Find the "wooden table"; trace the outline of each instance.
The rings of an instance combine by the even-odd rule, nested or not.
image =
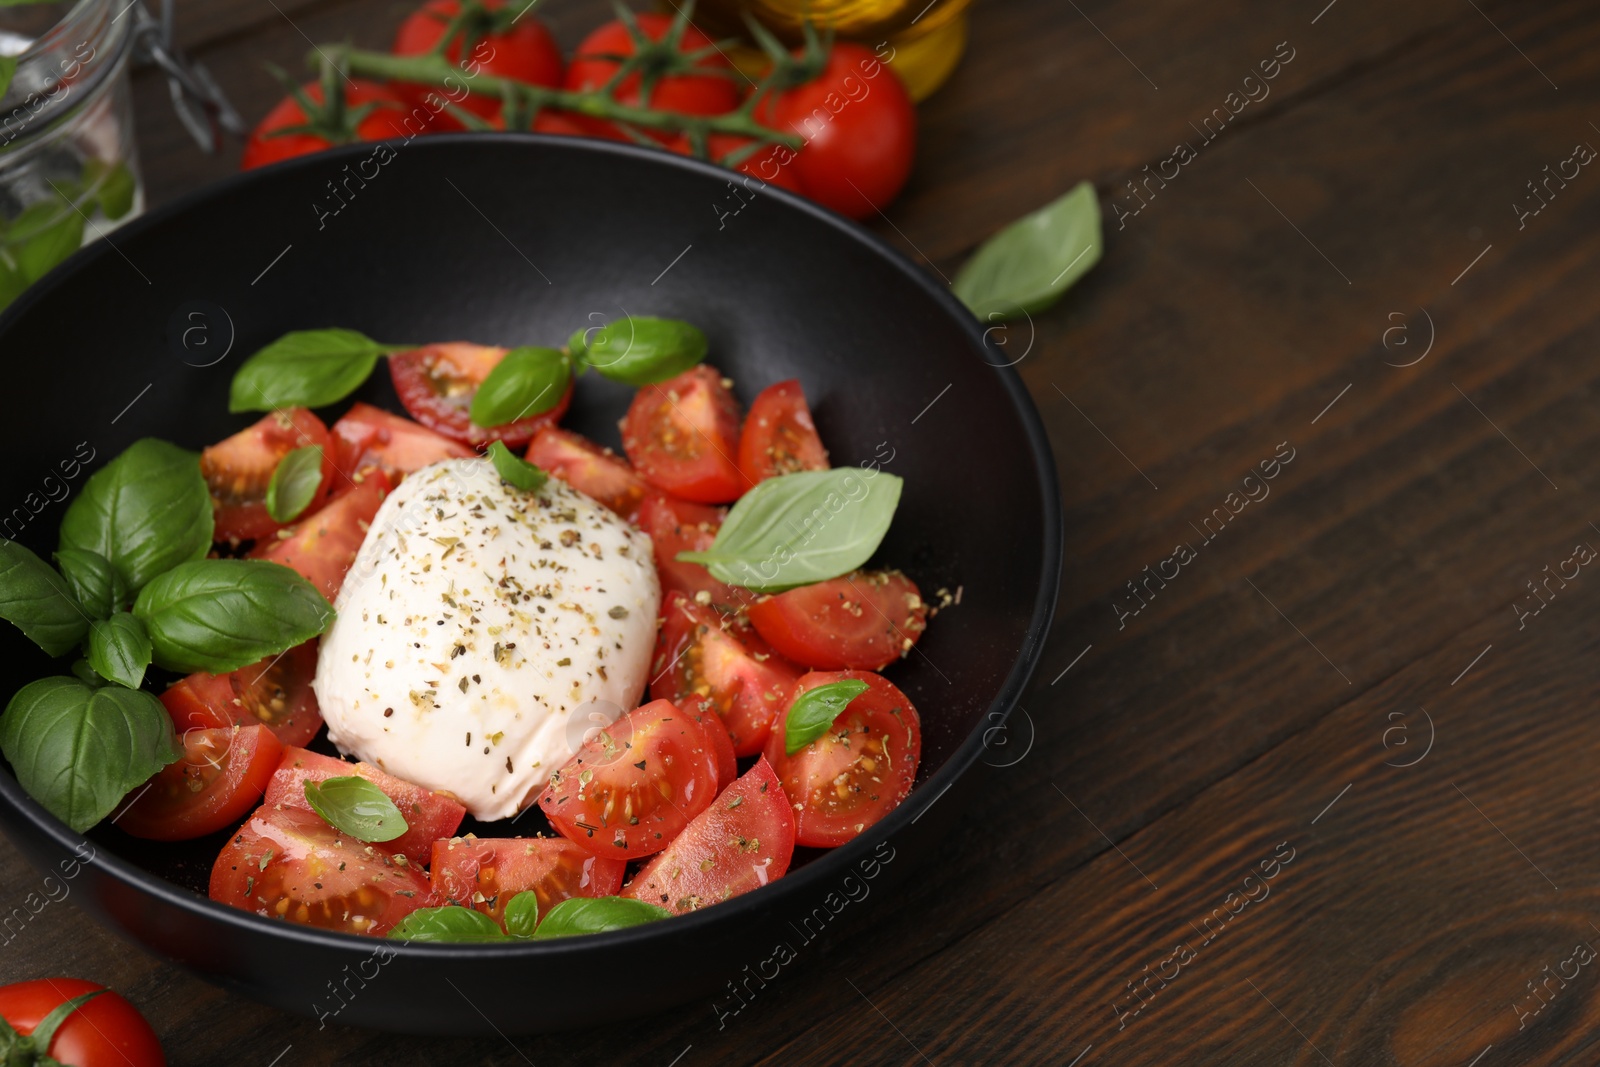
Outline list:
[[[979,0],[969,55],[949,85],[922,107],[918,170],[879,232],[944,277],[995,227],[1089,177],[1107,206],[1105,259],[1065,300],[1007,338],[1053,436],[1068,522],[1058,621],[1032,693],[943,857],[907,890],[852,912],[745,1012],[720,1028],[709,1005],[589,1032],[522,1040],[422,1041],[311,1023],[229,996],[119,941],[66,904],[48,909],[0,954],[0,978],[76,973],[121,987],[150,1015],[176,1064],[924,1063],[1461,1065],[1600,1063],[1600,850],[1596,843],[1600,578],[1585,567],[1600,541],[1600,340],[1592,227],[1600,220],[1600,175],[1573,161],[1575,145],[1600,145],[1600,21],[1582,0],[1529,5],[1499,0],[1148,2]],[[185,38],[252,120],[279,94],[262,61],[297,69],[309,38],[384,45],[407,4],[394,0],[192,0],[181,7]],[[137,77],[140,133],[152,201],[160,203],[232,171],[233,159],[199,157],[166,106],[164,86],[147,71]],[[597,1],[552,0],[546,13],[568,47],[608,13]],[[21,899],[37,878],[3,845],[0,900]]]

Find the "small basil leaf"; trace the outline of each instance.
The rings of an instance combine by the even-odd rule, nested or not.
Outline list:
[[[71,669],[74,676],[80,681],[92,688],[96,688],[108,684],[105,679],[95,672],[86,658],[79,658],[73,662]]]
[[[255,353],[240,366],[232,381],[229,403],[230,412],[267,411],[295,406],[322,407],[339,401],[361,386],[372,373],[379,357],[391,349],[354,331],[339,329],[290,332]]]
[[[439,907],[423,908],[411,912],[386,935],[392,939],[438,943],[461,942],[490,942],[507,940],[506,935],[490,917],[473,909],[456,905],[448,905]]]
[[[881,471],[869,474],[850,467],[818,471],[800,471],[762,480],[735,503],[709,549],[676,554],[679,561],[703,563],[718,580],[760,592],[775,592],[836,577],[856,569],[870,558],[889,528],[904,485],[899,477]]]
[[[129,593],[120,573],[105,557],[94,551],[85,549],[61,548],[55,554],[56,561],[64,578],[85,611],[91,618],[104,619],[121,610],[129,598]]]
[[[156,665],[180,672],[225,673],[278,654],[323,633],[333,616],[333,609],[314,585],[287,567],[269,561],[211,559],[182,564],[153,580],[139,595],[132,610],[149,631]]]
[[[487,453],[501,479],[519,490],[533,492],[543,487],[548,477],[545,471],[535,465],[529,463],[513,454],[501,441],[496,440],[490,444]]]
[[[8,55],[0,57],[0,97],[4,96],[9,87],[17,69],[18,61],[16,57]]]
[[[13,697],[0,717],[0,748],[27,793],[78,833],[86,830],[111,813],[124,797],[182,754],[173,737],[171,722],[160,701],[147,692],[115,686],[93,688],[73,678],[53,677],[28,684]]]
[[[868,689],[867,683],[857,679],[845,679],[812,688],[799,695],[791,705],[784,719],[785,754],[792,756],[808,744],[822,736],[853,699]]]
[[[514,937],[527,938],[535,935],[538,917],[538,895],[530,890],[516,893],[507,904],[504,913],[506,931]]]
[[[958,272],[952,286],[953,293],[983,322],[1017,317],[1045,309],[1099,261],[1103,245],[1100,208],[1092,183],[1082,182],[1065,195],[1042,208],[1011,223],[984,242]]]
[[[95,195],[96,200],[103,215],[110,220],[119,220],[132,209],[136,193],[136,181],[130,169],[121,161],[109,166],[103,161],[92,159],[85,169],[85,186],[90,188],[97,179],[100,183]]]
[[[313,810],[331,825],[345,834],[365,842],[387,842],[402,836],[410,829],[406,820],[392,800],[376,785],[367,779],[357,776],[342,776],[316,781],[307,779],[304,783],[305,797]]]
[[[13,222],[6,237],[22,275],[30,284],[37,280],[83,245],[84,218],[72,204],[58,198],[38,202],[23,211]]]
[[[551,908],[532,936],[543,939],[598,933],[626,928],[670,917],[672,912],[647,902],[616,896],[595,898],[575,897],[561,901]]]
[[[293,450],[282,457],[272,473],[265,495],[265,506],[272,519],[279,523],[288,523],[299,517],[321,488],[323,451],[321,445],[308,445]]]
[[[97,620],[90,627],[87,656],[90,665],[96,673],[107,680],[129,688],[139,688],[152,657],[151,642],[144,625],[131,613],[121,612],[105,620]]]
[[[13,541],[0,538],[0,617],[16,626],[26,636],[51,656],[59,656],[74,648],[88,631],[90,618],[80,605],[68,582],[47,563],[27,548]]]
[[[698,328],[680,321],[629,316],[588,332],[581,359],[606,377],[635,386],[642,386],[665,381],[687,370],[704,359],[707,351],[707,338]]]
[[[130,595],[138,591],[153,578],[179,564],[203,558],[211,547],[214,525],[211,496],[199,466],[198,456],[164,441],[148,438],[136,442],[87,480],[82,491],[65,512],[60,531],[60,548],[94,551],[107,559],[119,571]]]
[[[569,358],[556,349],[539,347],[522,347],[510,350],[479,385],[470,407],[470,421],[483,428],[498,427],[551,410],[565,395],[571,376]]]

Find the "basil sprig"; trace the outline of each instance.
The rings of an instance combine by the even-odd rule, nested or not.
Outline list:
[[[28,684],[13,697],[0,717],[0,748],[27,793],[74,830],[81,833],[107,816],[128,793],[181,756],[167,713],[155,696],[143,691],[116,686],[92,687],[72,677],[50,677]]]
[[[304,782],[304,794],[312,809],[328,823],[345,834],[367,843],[391,841],[404,835],[409,829],[407,821],[392,800],[376,784],[361,776],[342,776],[315,781],[309,779]]]
[[[550,909],[534,934],[536,940],[605,932],[631,927],[673,916],[670,911],[648,902],[617,896],[595,898],[574,897],[561,901]]]
[[[255,353],[240,366],[232,381],[229,402],[230,412],[268,411],[295,406],[322,407],[343,399],[367,381],[381,356],[399,350],[399,346],[385,345],[346,328],[290,332]]]
[[[685,322],[649,317],[627,316],[598,328],[576,332],[569,343],[574,358],[608,378],[638,387],[667,381],[705,359],[708,345],[704,332]]]
[[[980,319],[986,322],[1018,317],[1046,308],[1099,261],[1103,245],[1100,210],[1092,183],[1082,181],[1068,193],[1040,209],[1013,222],[985,241],[958,272],[951,290]]]
[[[571,379],[571,358],[554,348],[527,346],[511,349],[478,386],[470,407],[469,418],[474,425],[486,428],[498,427],[551,410],[562,400]]]
[[[490,443],[487,453],[501,479],[519,490],[533,492],[543,487],[548,479],[547,473],[542,469],[516,456],[499,440]]]
[[[319,589],[288,567],[262,560],[208,559],[179,565],[150,582],[139,594],[132,611],[148,629],[156,665],[173,671],[224,673],[278,654],[323,633],[334,613]]]
[[[265,506],[272,519],[279,523],[289,523],[305,511],[321,487],[323,451],[321,445],[308,445],[290,451],[279,460],[269,481],[264,500]]]
[[[126,612],[119,612],[108,619],[95,621],[90,628],[87,646],[88,663],[100,677],[130,689],[137,689],[142,683],[145,672],[152,660],[152,648],[150,638],[143,623],[135,616]]]
[[[88,632],[90,617],[80,605],[69,583],[48,564],[27,548],[13,541],[0,539],[0,617],[16,626],[31,640],[51,656],[59,656],[74,648]]]
[[[673,913],[650,903],[617,896],[595,898],[575,897],[560,901],[538,922],[537,896],[529,890],[513,895],[505,910],[507,933],[486,914],[457,904],[414,910],[387,934],[392,939],[430,942],[490,942],[556,938],[618,930],[669,917]]]
[[[791,756],[824,734],[851,701],[869,688],[866,682],[856,679],[845,679],[808,689],[797,697],[791,705],[784,719],[784,738],[786,755]]]
[[[92,619],[105,619],[123,608],[129,599],[129,591],[120,573],[106,558],[95,551],[84,549],[61,548],[54,555],[61,573],[83,610]],[[0,575],[0,588],[6,584],[6,579]]]
[[[763,480],[735,503],[709,549],[679,553],[677,560],[704,564],[718,580],[760,592],[775,592],[844,575],[866,562],[881,542],[891,523],[903,486],[901,478],[881,471],[869,474],[855,468],[837,468],[823,471],[799,471]]]

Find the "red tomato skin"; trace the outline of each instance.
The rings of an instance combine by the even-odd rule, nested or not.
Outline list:
[[[825,470],[829,468],[828,454],[820,439],[799,381],[791,379],[773,384],[762,391],[751,405],[740,436],[739,466],[746,479],[754,485],[769,477],[801,470]]]
[[[637,471],[652,486],[688,501],[710,504],[725,503],[737,499],[750,485],[737,466],[736,458],[740,424],[738,404],[718,370],[702,363],[668,381],[639,388],[622,423],[623,448]]]
[[[340,494],[322,509],[281,532],[273,539],[259,543],[249,554],[251,558],[263,559],[290,567],[315,585],[331,602],[335,600],[363,542],[368,528],[391,488],[387,477],[381,470],[369,470],[355,487]]]
[[[740,104],[740,90],[731,77],[713,75],[671,75],[657,80],[648,104],[657,109],[695,115],[714,115],[734,110]],[[627,27],[615,19],[597,28],[578,46],[565,75],[565,87],[570,90],[596,89],[607,83],[620,64],[618,60],[604,57],[633,55],[635,45]],[[642,11],[635,16],[639,29],[651,40],[660,41],[673,22],[671,16]],[[639,105],[640,76],[636,71],[618,84],[615,95],[619,102],[630,105]],[[679,48],[686,53],[709,48],[714,42],[691,24],[684,29]],[[619,136],[613,124],[600,120],[576,116],[575,121],[599,136]],[[699,68],[731,70],[731,65],[720,54],[714,53],[698,61]],[[661,131],[643,131],[649,136],[665,143],[676,135]]]
[[[594,499],[618,515],[631,519],[637,514],[649,487],[623,458],[577,434],[552,426],[545,426],[534,435],[526,453],[527,460]]]
[[[391,355],[388,362],[396,393],[411,417],[429,429],[459,443],[479,448],[499,439],[509,448],[524,447],[541,428],[556,425],[569,407],[577,379],[571,378],[556,406],[544,412],[497,427],[483,428],[470,422],[469,407],[477,386],[507,353],[508,349],[460,342],[433,344]],[[452,381],[450,394],[439,392],[446,378]]]
[[[763,757],[688,825],[672,844],[652,858],[622,891],[621,895],[653,903],[679,914],[710,905],[770,883],[787,873],[795,843],[795,822],[780,781]]]
[[[68,1016],[57,1030],[48,1049],[42,1050],[66,1067],[165,1067],[166,1061],[157,1034],[134,1006],[114,990],[101,993]],[[20,982],[0,987],[0,1015],[22,1035],[30,1035],[42,1020],[61,1003],[107,987],[77,978],[57,977]]]
[[[332,428],[336,468],[347,484],[367,466],[380,467],[396,485],[404,476],[433,463],[448,459],[473,457],[474,451],[415,422],[359,401]]]
[[[160,841],[178,841],[202,837],[234,825],[257,806],[282,754],[282,745],[268,728],[259,725],[185,731],[183,738],[185,755],[135,791],[135,799],[115,818],[118,826],[135,837]],[[204,782],[207,771],[220,767],[222,777],[215,787],[192,792],[191,786]]]
[[[443,53],[446,60],[462,70],[462,80],[467,84],[480,73],[533,85],[556,87],[562,83],[563,61],[560,49],[546,25],[530,14],[517,19],[508,32],[482,38],[462,65],[462,39],[458,36]],[[444,34],[447,22],[461,10],[459,0],[431,0],[400,23],[392,51],[398,57],[431,54]],[[453,104],[487,119],[500,115],[503,103],[491,96],[468,93]],[[445,97],[444,88],[397,83],[393,90],[414,105],[424,105],[430,93]],[[436,116],[432,126],[439,131],[464,129],[464,125],[445,111]],[[493,12],[504,6],[504,0],[483,0],[483,7]]]
[[[302,746],[310,742],[324,725],[312,686],[317,663],[318,643],[315,639],[279,655],[221,676],[197,671],[170,686],[160,697],[178,731],[239,726],[266,726],[282,745]]]
[[[906,654],[926,628],[926,607],[915,584],[897,571],[856,571],[848,575],[758,599],[747,609],[750,622],[773,648],[795,662],[820,670],[879,670]]]
[[[269,515],[265,502],[266,489],[278,461],[289,452],[301,447],[317,446],[322,448],[322,482],[305,510],[307,514],[319,507],[331,492],[336,473],[330,435],[320,418],[305,408],[292,408],[270,413],[251,426],[202,452],[200,463],[212,494],[216,541],[235,544],[268,536],[284,526]]]
[[[304,125],[307,121],[307,115],[293,97],[284,97],[251,132],[244,149],[240,166],[241,170],[249,170],[332,147],[332,142],[319,136],[301,133],[274,136],[274,131]],[[346,88],[346,104],[351,108],[371,103],[377,105],[356,128],[356,140],[376,141],[410,136],[414,131],[405,125],[410,113],[410,107],[400,96],[383,86],[359,79]],[[321,84],[313,82],[301,87],[313,103],[321,104],[323,97]]]
[[[794,152],[775,143],[753,153],[736,165],[733,169],[758,181],[777,186],[804,196],[805,189],[793,164]],[[751,143],[753,139],[734,135],[713,133],[708,138],[707,149],[712,160],[722,164],[725,157]],[[686,139],[683,144],[683,152],[689,151]],[[781,162],[785,157],[789,160],[788,164]]]
[[[653,490],[644,497],[637,513],[636,522],[652,539],[653,551],[663,595],[676,591],[693,598],[702,591],[710,596],[711,604],[729,606],[745,603],[753,598],[753,594],[717,580],[704,565],[676,560],[677,553],[684,551],[703,551],[711,546],[725,516],[725,509],[684,501]]]
[[[725,789],[738,778],[737,755],[734,749],[732,737],[721,716],[713,709],[702,704],[689,702],[678,705],[682,711],[694,717],[704,729],[711,743],[713,753],[716,759],[718,771],[718,791]]]
[[[430,906],[456,905],[469,907],[488,915],[504,928],[504,906],[518,893],[530,890],[536,894],[541,916],[560,901],[574,897],[599,897],[615,895],[621,887],[627,863],[597,856],[565,838],[480,838],[471,835],[435,841],[429,866],[432,891]]]
[[[764,755],[773,768],[796,812],[796,844],[811,847],[837,847],[856,837],[896,808],[911,791],[920,759],[921,733],[919,714],[906,695],[885,678],[869,671],[809,672],[796,683],[795,697],[819,686],[847,679],[865,681],[870,689],[855,698],[827,732],[789,757],[781,724],[772,730]],[[840,810],[839,800],[858,797],[864,807]],[[849,745],[838,740],[842,723],[851,738]],[[849,772],[852,779],[838,786],[837,778]],[[846,789],[846,798],[837,797],[836,788]],[[863,760],[872,760],[872,767],[863,766]],[[861,743],[859,754],[853,745]]]

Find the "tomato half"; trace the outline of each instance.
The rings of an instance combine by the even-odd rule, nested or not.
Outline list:
[[[471,423],[469,412],[478,387],[505,356],[508,349],[457,342],[436,344],[390,355],[389,366],[396,392],[408,413],[422,425],[458,442],[479,448],[497,439],[512,448],[526,445],[540,428],[556,424],[569,407],[576,378],[569,378],[565,392],[552,409],[499,427],[483,428]]]
[[[257,805],[281,758],[282,745],[267,727],[256,725],[190,730],[183,734],[184,755],[134,792],[136,798],[115,820],[118,826],[134,836],[150,840],[179,841],[203,836],[236,824]]]
[[[484,912],[504,927],[504,907],[518,892],[535,892],[541,917],[558,902],[574,897],[614,896],[620,888],[626,867],[625,861],[598,857],[564,838],[480,838],[469,835],[434,842],[430,867],[433,906],[456,904]]]
[[[413,119],[413,129],[407,129],[406,121],[412,106],[387,87],[363,80],[355,80],[345,85],[346,115],[358,113],[358,109],[369,108],[351,128],[337,130],[330,129],[320,133],[283,131],[308,126],[308,116],[294,96],[284,97],[252,131],[245,145],[240,165],[243,171],[323,150],[337,144],[405,137],[420,129]],[[319,111],[324,98],[321,84],[312,82],[301,88]]]
[[[48,1048],[39,1050],[66,1067],[165,1067],[166,1062],[157,1034],[132,1004],[116,992],[107,990],[94,997],[66,1017],[54,1034]],[[67,1001],[107,987],[77,978],[53,977],[0,986],[0,1015],[19,1033],[29,1036],[54,1009]]]
[[[798,380],[791,379],[773,384],[762,391],[752,404],[742,430],[739,447],[739,467],[750,483],[757,483],[769,477],[804,470],[826,470],[829,466],[828,455],[820,439]]]
[[[682,53],[707,52],[694,65],[699,68],[727,74],[672,74],[654,79],[648,98],[641,101],[639,71],[630,74],[620,82],[613,93],[619,102],[629,105],[646,104],[657,109],[695,115],[712,115],[731,111],[739,105],[741,93],[730,64],[713,46],[714,42],[690,24],[684,27],[677,49]],[[570,90],[597,89],[607,84],[625,57],[633,55],[637,46],[627,26],[617,19],[601,25],[580,43],[566,72],[565,87]],[[638,27],[649,40],[661,41],[673,23],[672,17],[647,11],[634,15]],[[579,118],[579,122],[603,136],[614,132],[614,126],[601,120]],[[656,131],[644,131],[659,141],[668,141],[674,135]]]
[[[200,466],[212,496],[215,524],[215,540],[234,544],[268,536],[282,527],[266,510],[265,495],[272,476],[280,460],[294,449],[314,445],[323,449],[322,482],[306,511],[319,507],[332,488],[336,470],[329,432],[320,419],[306,408],[292,408],[270,413],[252,426],[201,452]]]
[[[525,458],[623,517],[632,518],[639,509],[648,487],[623,458],[577,434],[550,425],[537,431],[529,446]]]
[[[686,708],[704,706],[717,713],[726,727],[738,755],[752,755],[762,750],[775,717],[788,708],[791,690],[801,671],[778,655],[774,655],[764,642],[734,617],[726,617],[675,592],[666,598],[650,688],[652,698],[675,700]]]
[[[904,693],[881,676],[867,671],[811,672],[799,679],[795,694],[837,681],[856,678],[870,687],[852,700],[827,731],[789,757],[782,728],[774,728],[765,752],[795,810],[797,844],[816,847],[833,847],[848,842],[896,808],[911,791],[920,758],[921,735],[919,714]]]
[[[412,911],[428,902],[429,882],[419,865],[397,861],[391,853],[392,842],[374,846],[344,835],[307,808],[261,806],[232,837],[214,862],[208,895],[220,903],[264,916],[347,933],[382,935]]]
[[[479,0],[485,16],[480,22],[463,25],[442,53],[446,61],[462,69],[462,81],[470,87],[472,78],[481,73],[533,85],[559,87],[563,72],[562,54],[551,32],[535,17],[525,14],[510,20],[510,26],[499,29],[507,20],[502,14],[505,0]],[[431,0],[400,23],[392,51],[401,57],[434,53],[452,19],[461,12],[460,0]],[[499,114],[503,105],[496,97],[469,93],[454,104],[487,119]],[[398,94],[415,104],[423,104],[430,94],[445,95],[441,88],[400,83],[393,87]],[[463,123],[443,111],[434,117],[433,126],[440,131],[464,129]],[[473,43],[462,64],[464,38]]]
[[[385,853],[403,853],[411,862],[422,865],[430,858],[434,841],[454,835],[467,810],[452,797],[431,791],[391,775],[369,763],[353,763],[294,747],[286,749],[266,790],[262,806],[272,808],[310,810],[304,791],[306,781],[320,781],[332,777],[361,776],[378,786],[395,804],[407,821],[408,831],[400,837],[382,844]]]
[[[916,585],[897,570],[861,571],[759,599],[748,608],[749,620],[772,647],[796,662],[817,669],[847,669],[878,670],[907,653],[925,629],[927,610]]]
[[[724,791],[665,850],[653,857],[623,890],[621,895],[653,903],[680,914],[708,906],[763,886],[787,873],[795,844],[795,821],[778,778],[764,758]]]
[[[396,484],[405,475],[442,460],[473,457],[474,451],[415,422],[359,401],[332,428],[336,466],[344,478],[353,480],[367,467],[380,467]]]
[[[312,686],[317,664],[318,641],[313,639],[280,655],[220,676],[198,671],[176,682],[160,696],[178,732],[239,726],[265,726],[282,745],[304,746],[313,739],[324,724]]]
[[[715,605],[729,607],[749,601],[754,594],[719,581],[701,564],[679,561],[675,556],[681,551],[703,551],[711,546],[725,516],[725,509],[685,501],[652,491],[644,499],[638,510],[635,522],[651,537],[658,575],[664,595],[675,590],[692,597],[704,591]]]
[[[276,562],[291,568],[311,582],[332,602],[336,598],[364,540],[369,526],[390,490],[389,480],[382,471],[374,469],[366,472],[358,484],[336,497],[320,510],[268,540],[258,543],[250,553],[250,557]]]
[[[668,381],[639,389],[622,424],[624,449],[637,471],[652,485],[686,500],[702,503],[723,503],[737,499],[751,484],[739,470],[736,459],[739,436],[739,409],[728,382],[713,368],[702,363]]]
[[[586,740],[572,758],[553,774],[537,802],[557,831],[593,854],[623,861],[660,851],[717,795],[718,764],[713,745],[700,723],[667,700],[655,700],[620,716],[611,726]]]

